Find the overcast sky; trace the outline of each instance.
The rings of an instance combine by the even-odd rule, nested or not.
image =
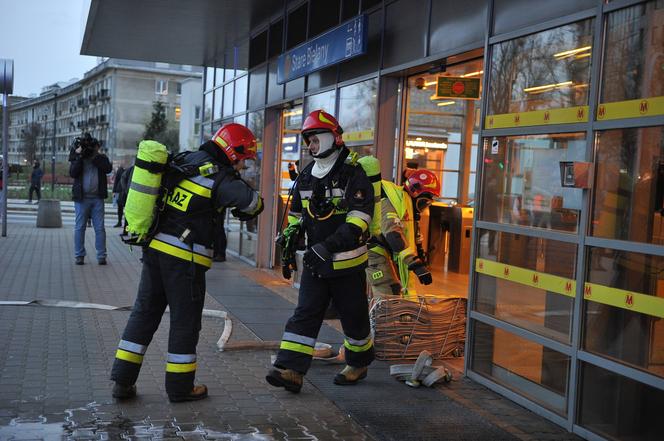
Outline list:
[[[44,86],[60,81],[67,81],[73,78],[82,78],[84,73],[96,65],[96,57],[84,56],[79,55],[84,27],[89,7],[90,0],[0,0],[0,58],[9,58],[14,60],[14,95],[26,96],[39,93]]]

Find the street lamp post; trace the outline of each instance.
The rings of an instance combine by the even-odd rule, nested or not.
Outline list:
[[[55,178],[55,172],[56,150],[56,136],[57,114],[57,92],[54,95],[54,118],[53,125],[52,148],[51,173],[51,195],[53,196],[54,192]]]
[[[14,69],[13,60],[9,59],[0,59],[0,93],[2,96],[2,106],[3,110],[2,119],[2,148],[3,158],[2,165],[3,187],[0,197],[2,220],[2,237],[7,237],[7,202],[9,173],[8,136],[8,115],[9,111],[8,100],[8,96],[13,93],[13,83]]]

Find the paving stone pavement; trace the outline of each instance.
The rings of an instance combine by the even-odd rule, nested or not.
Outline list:
[[[164,359],[167,348],[167,314],[147,352],[138,384],[138,399],[121,403],[111,398],[109,375],[115,348],[130,312],[33,306],[0,306],[0,335],[5,350],[0,352],[0,439],[70,439],[74,440],[111,439],[212,439],[235,440],[278,439],[407,440],[432,439],[501,440],[578,439],[560,428],[467,379],[457,377],[453,383],[430,389],[410,389],[388,377],[389,364],[376,361],[366,382],[352,388],[335,387],[331,381],[339,366],[314,365],[300,394],[295,395],[267,386],[264,379],[272,350],[217,351],[215,345],[223,329],[223,320],[205,316],[198,351],[198,381],[210,386],[210,398],[199,402],[170,404],[164,391]],[[73,265],[73,231],[69,229],[37,229],[30,226],[9,224],[8,238],[0,238],[0,300],[66,300],[124,306],[132,305],[140,273],[140,250],[131,251],[117,239],[118,229],[107,228],[109,264],[101,267],[93,260],[82,267]],[[206,308],[228,311],[233,318],[232,342],[256,342],[279,339],[296,297],[295,291],[272,272],[253,268],[232,258],[208,271]],[[325,325],[319,340],[336,344],[343,339],[333,326]],[[94,256],[94,233],[87,232],[88,256]]]
[[[167,314],[146,354],[137,386],[139,394],[136,400],[121,402],[112,399],[109,374],[117,343],[129,315],[128,311],[1,305],[0,310],[0,337],[4,342],[0,357],[0,439],[188,439],[369,439],[370,435],[308,382],[298,397],[267,386],[264,379],[270,356],[264,351],[218,352],[215,345],[223,329],[223,319],[205,317],[199,343],[197,380],[210,386],[210,397],[198,403],[169,403],[164,388],[164,362],[168,339]],[[109,264],[101,267],[94,262],[80,267],[73,264],[73,232],[68,229],[40,229],[19,225],[9,225],[8,237],[0,239],[0,300],[58,299],[123,306],[132,305],[140,273],[139,250],[132,252],[116,238],[117,229],[108,229]],[[258,341],[257,337],[236,318],[231,340]],[[213,297],[207,296],[206,309],[224,309]],[[94,237],[91,231],[86,238],[87,244],[94,244]],[[94,254],[88,245],[88,255]]]

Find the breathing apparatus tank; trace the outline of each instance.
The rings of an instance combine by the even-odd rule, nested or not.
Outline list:
[[[376,237],[380,235],[381,202],[381,182],[380,161],[374,156],[366,156],[359,158],[357,162],[361,165],[367,176],[372,184],[374,192],[374,210],[371,222],[369,226],[369,231],[372,236]]]
[[[158,201],[162,179],[168,160],[169,154],[167,148],[161,143],[151,140],[142,140],[139,145],[124,211],[127,222],[127,233],[139,243],[145,240],[153,224],[156,213],[155,209]]]

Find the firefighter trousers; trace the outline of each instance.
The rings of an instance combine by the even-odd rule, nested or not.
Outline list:
[[[126,385],[133,385],[136,381],[143,361],[144,355],[159,325],[166,307],[170,307],[170,325],[165,380],[166,390],[169,396],[181,396],[190,393],[193,388],[196,368],[196,348],[199,337],[205,293],[205,267],[147,248],[143,249],[143,267],[136,300],[116,353],[110,380]]]
[[[369,252],[368,265],[366,269],[367,278],[370,284],[373,297],[379,297],[381,298],[401,294],[402,285],[399,279],[397,268],[388,251],[382,246],[373,244],[369,248]]]
[[[303,268],[297,306],[292,317],[288,320],[277,357],[274,365],[279,368],[292,370],[305,374],[310,367],[317,337],[330,301],[338,311],[345,336],[344,341],[345,358],[348,365],[356,367],[368,366],[374,359],[373,339],[370,326],[366,293],[366,279],[364,270],[336,278],[319,278],[313,275],[309,269]]]

